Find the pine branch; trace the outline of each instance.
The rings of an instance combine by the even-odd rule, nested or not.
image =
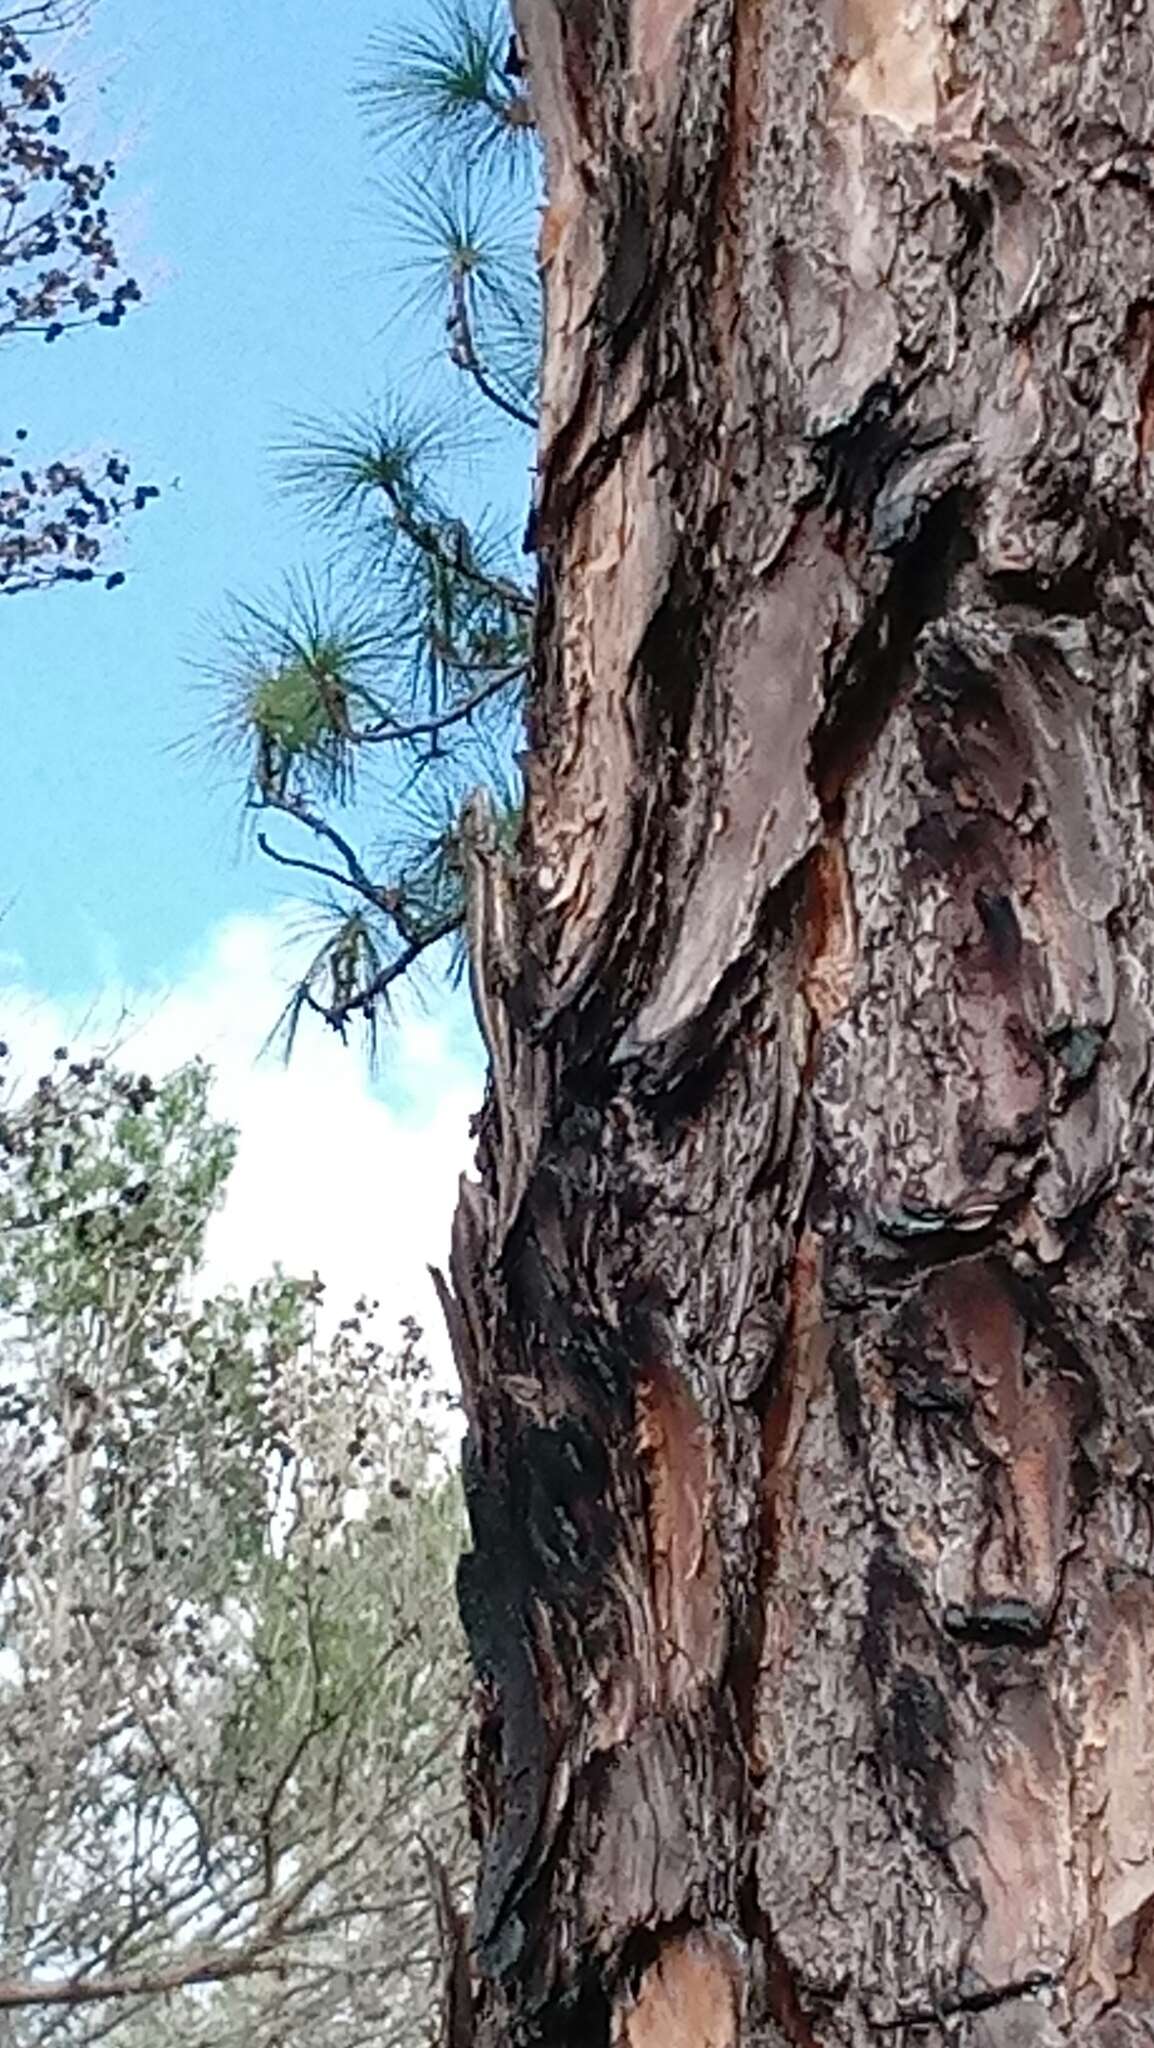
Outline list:
[[[463,148],[470,159],[492,161],[516,176],[530,161],[525,145],[534,125],[522,69],[508,64],[509,26],[504,0],[439,0],[430,29],[394,29],[371,44],[375,72],[358,89],[379,134],[391,143],[398,138],[432,153],[448,146]]]
[[[453,340],[451,360],[470,376],[484,397],[513,421],[536,431],[539,425],[538,416],[501,394],[478,357],[469,310],[468,280],[466,274],[456,274],[452,281],[453,309],[449,324]]]
[[[441,714],[403,724],[388,720],[377,728],[354,730],[350,736],[356,743],[403,742],[438,734],[471,718],[478,709],[516,681],[525,679],[530,671],[528,661],[491,674],[488,681],[455,706]],[[440,659],[462,672],[469,672],[467,665],[448,661],[444,654],[439,654]],[[483,666],[478,664],[476,673]]]
[[[345,862],[346,873],[335,877],[345,886],[351,887],[376,908],[387,909],[388,905],[382,901],[381,892],[368,875],[351,845],[329,822],[308,808],[302,799],[285,797],[273,790],[265,790],[255,804],[255,808],[275,810],[289,817],[332,846]],[[257,834],[262,850],[285,865],[301,865],[287,857],[275,853],[263,834]]]
[[[261,852],[274,863],[289,869],[305,872],[336,884],[340,887],[354,889],[375,907],[380,907],[376,888],[366,889],[351,875],[345,874],[320,862],[314,862],[302,857],[288,855],[269,840],[265,833],[257,832],[257,843]]]
[[[397,956],[360,990],[329,1005],[322,1004],[308,989],[300,991],[307,1006],[344,1039],[349,1022],[356,1014],[369,1014],[393,986],[411,970],[429,949],[463,929],[463,912],[447,915],[426,931],[412,938]]]
[[[281,474],[338,536],[348,598],[329,624],[310,589],[286,626],[266,609],[244,608],[229,679],[234,704],[221,724],[230,745],[243,741],[248,756],[250,807],[292,819],[318,842],[314,852],[288,850],[262,829],[256,845],[275,865],[321,883],[334,899],[315,906],[326,919],[322,940],[277,1023],[290,1051],[302,1015],[315,1014],[343,1035],[353,1017],[363,1017],[373,1044],[377,1014],[393,986],[434,946],[464,929],[458,835],[461,801],[479,782],[497,788],[512,776],[514,701],[530,670],[536,591],[518,574],[511,542],[456,516],[439,474],[455,450],[446,424],[392,404],[377,416],[307,433]],[[489,152],[512,137],[522,162],[537,164],[523,67],[503,0],[432,0],[432,26],[391,34],[380,47],[385,64],[363,95],[390,123],[390,138],[438,143],[423,176],[415,178],[411,146],[394,192],[397,228],[418,278],[416,296],[449,313],[450,358],[492,410],[521,429],[537,429],[530,397],[539,292],[531,254],[533,190],[495,204]],[[349,800],[360,748],[409,747],[408,774],[393,779],[384,847],[367,863],[325,811]]]
[[[433,561],[523,618],[531,621],[536,611],[535,598],[520,586],[503,578],[494,577],[481,569],[458,548],[454,552],[447,534],[411,515],[398,498],[386,492],[390,499],[398,529]]]

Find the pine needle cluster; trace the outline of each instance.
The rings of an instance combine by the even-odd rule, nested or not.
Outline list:
[[[288,577],[270,600],[232,599],[209,666],[215,694],[212,740],[243,763],[246,805],[260,850],[308,891],[306,918],[313,949],[277,1027],[287,1054],[309,1012],[344,1036],[359,1024],[373,1054],[397,984],[418,970],[458,971],[465,909],[461,819],[470,795],[484,788],[504,839],[512,839],[520,802],[517,750],[535,607],[535,575],[520,543],[523,526],[470,503],[469,463],[499,432],[514,476],[527,478],[541,337],[532,230],[540,177],[530,99],[504,0],[443,0],[375,39],[357,96],[380,155],[386,245],[406,335],[435,335],[440,377],[431,395],[412,374],[363,416],[304,421],[279,458],[283,486],[298,499],[328,551],[322,567]]]

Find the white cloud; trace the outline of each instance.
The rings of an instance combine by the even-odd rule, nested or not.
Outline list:
[[[458,1176],[472,1164],[468,1124],[481,1096],[480,1064],[463,1028],[459,1004],[435,1016],[404,1009],[387,1041],[380,1078],[373,1087],[357,1054],[320,1028],[302,1032],[289,1067],[260,1049],[282,1004],[291,969],[281,918],[246,916],[229,920],[211,933],[203,950],[165,990],[107,986],[66,1005],[28,988],[5,960],[0,999],[3,1032],[21,1069],[38,1069],[59,1042],[75,1053],[111,1043],[124,1065],[159,1074],[199,1054],[217,1071],[214,1109],[239,1129],[238,1159],[225,1208],[211,1226],[208,1283],[247,1285],[278,1262],[289,1271],[322,1274],[332,1309],[343,1312],[361,1292],[379,1300],[385,1325],[414,1314],[427,1330],[429,1354],[448,1373],[448,1346],[426,1266],[445,1261]]]

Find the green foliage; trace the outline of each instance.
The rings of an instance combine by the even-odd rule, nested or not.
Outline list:
[[[307,790],[342,803],[351,794],[355,769],[350,724],[356,709],[365,709],[372,701],[363,678],[371,675],[382,638],[378,623],[362,604],[333,605],[308,577],[289,581],[281,605],[233,604],[214,675],[223,688],[213,733],[220,747],[249,759],[255,742],[254,795],[265,789],[273,798]]]
[[[408,315],[443,316],[450,339],[450,360],[473,380],[483,397],[518,424],[532,428],[539,339],[531,240],[519,196],[496,189],[491,178],[468,159],[435,163],[415,189],[406,178],[390,185],[395,268],[412,280],[404,306]]]
[[[462,1532],[458,1491],[441,1450],[434,1397],[414,1329],[386,1352],[363,1302],[326,1337],[321,1284],[275,1274],[246,1294],[203,1295],[196,1282],[208,1222],[228,1183],[234,1138],[210,1117],[207,1071],[196,1064],[161,1082],[61,1056],[26,1099],[9,1107],[0,1126],[0,1978],[13,2048],[93,2043],[111,2030],[132,2041],[274,2048],[290,2018],[325,2048],[417,2037],[437,2007],[437,1909],[428,1859],[457,1883],[468,1865],[458,1779],[464,1676],[451,1587]]]
[[[422,155],[455,146],[471,161],[491,162],[500,175],[533,177],[530,106],[514,67],[508,67],[513,28],[504,0],[445,0],[433,11],[431,26],[404,26],[374,40],[371,73],[360,89],[377,136],[417,147]]]
[[[459,968],[469,860],[461,813],[472,790],[487,790],[512,844],[521,804],[516,760],[535,613],[535,584],[516,533],[490,514],[470,515],[459,472],[499,424],[527,459],[539,352],[539,306],[532,251],[537,169],[530,105],[504,0],[444,0],[429,25],[395,25],[373,45],[373,69],[360,95],[387,149],[386,197],[393,268],[411,278],[406,319],[436,314],[465,408],[387,397],[366,417],[304,422],[282,458],[283,479],[331,550],[323,573],[288,579],[282,591],[261,602],[232,600],[208,674],[219,694],[213,741],[241,754],[257,845],[269,858],[315,886],[306,922],[314,950],[280,1020],[287,1051],[304,1016],[314,1013],[343,1035],[359,1021],[373,1053],[396,985],[431,960],[436,970]]]
[[[120,1073],[98,1058],[70,1064],[63,1053],[28,1099],[0,1115],[0,1306],[17,1320],[7,1339],[36,1346],[55,1339],[74,1319],[91,1320],[92,1341],[100,1341],[107,1320],[118,1315],[119,1298],[108,1290],[122,1283],[138,1291],[139,1275],[104,1256],[123,1246],[161,1266],[154,1273],[155,1286],[140,1297],[145,1321],[138,1326],[142,1341],[154,1334],[146,1319],[157,1295],[175,1289],[197,1265],[209,1217],[221,1198],[233,1160],[233,1134],[210,1120],[207,1111],[208,1070],[195,1063],[156,1086],[148,1077]]]

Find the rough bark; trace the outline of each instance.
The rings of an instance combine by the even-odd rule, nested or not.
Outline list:
[[[1147,738],[1154,662],[1154,32],[1139,0],[525,0],[518,20],[550,163],[542,255],[548,314],[538,524],[544,570],[527,823],[517,875],[478,851],[473,930],[476,994],[493,1061],[477,1184],[464,1187],[454,1246],[452,1316],[470,1416],[467,1468],[474,1541],[460,1584],[480,1684],[472,1782],[485,1859],[476,1918],[477,2042],[575,2048],[1121,2047],[1154,2039],[1154,1206],[1150,1137],[1154,778]]]

